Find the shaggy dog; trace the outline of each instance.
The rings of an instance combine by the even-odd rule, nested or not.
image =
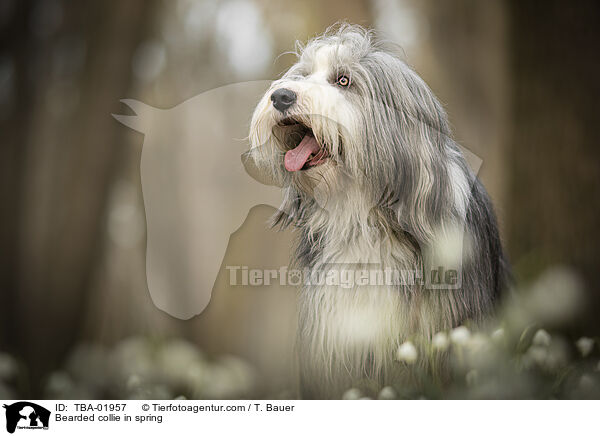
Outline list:
[[[467,164],[457,144],[453,140],[444,109],[423,80],[396,54],[396,49],[377,40],[373,33],[355,25],[340,24],[295,50],[299,60],[278,80],[274,81],[255,109],[250,128],[251,157],[258,168],[284,189],[284,201],[273,223],[294,226],[299,234],[294,263],[312,272],[300,291],[298,343],[301,391],[305,398],[336,397],[361,379],[388,384],[395,370],[394,354],[401,342],[416,335],[432,336],[438,331],[453,327],[467,320],[479,321],[489,313],[506,282],[506,267],[493,210],[485,190]]]

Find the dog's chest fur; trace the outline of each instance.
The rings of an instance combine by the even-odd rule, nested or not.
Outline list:
[[[320,280],[315,280],[302,289],[300,301],[299,346],[300,352],[312,356],[304,364],[303,373],[318,386],[340,385],[339,377],[376,377],[391,360],[391,355],[408,331],[412,330],[408,302],[415,285],[390,285],[383,271],[414,273],[419,266],[419,257],[410,243],[397,235],[391,235],[380,227],[375,226],[370,204],[362,198],[359,188],[354,192],[350,189],[337,197],[331,197],[320,207],[312,211],[305,226],[304,238],[310,239],[312,235],[319,235],[315,241],[301,241],[305,244],[316,243],[320,249],[314,252],[309,264],[311,271],[321,271]],[[327,276],[338,278],[338,283],[331,284],[322,278]],[[329,373],[333,378],[323,377]]]

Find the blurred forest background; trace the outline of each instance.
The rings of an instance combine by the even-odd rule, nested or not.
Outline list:
[[[581,277],[588,298],[587,311],[567,328],[575,333],[600,334],[600,284],[599,280],[600,157],[597,102],[600,95],[600,3],[596,1],[436,0],[277,1],[273,0],[130,0],[124,1],[0,0],[0,123],[1,127],[0,192],[0,350],[16,357],[20,370],[11,395],[32,398],[48,395],[48,386],[69,383],[54,372],[65,365],[94,365],[102,353],[95,348],[85,357],[72,358],[78,343],[92,343],[110,349],[128,337],[186,339],[172,346],[189,361],[198,358],[183,344],[193,344],[209,356],[238,356],[253,368],[266,392],[289,389],[294,318],[294,289],[228,289],[225,272],[217,278],[210,307],[201,315],[185,322],[158,311],[149,298],[145,273],[145,221],[139,173],[142,136],[117,123],[110,114],[125,112],[119,99],[132,98],[166,109],[210,89],[241,81],[275,78],[294,62],[293,56],[277,56],[341,19],[375,28],[403,47],[407,58],[447,108],[457,141],[483,159],[480,175],[495,204],[507,250],[519,281],[530,281],[551,265],[564,265]],[[253,209],[243,227],[231,237],[228,263],[238,265],[279,265],[287,263],[291,234],[268,231],[263,224],[273,210],[261,205]],[[140,339],[119,351],[122,360],[147,343]],[[241,361],[223,363],[245,381]]]

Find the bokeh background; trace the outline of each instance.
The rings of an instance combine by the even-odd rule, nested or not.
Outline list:
[[[546,270],[560,265],[581,281],[586,297],[585,309],[561,328],[570,336],[600,334],[599,231],[600,150],[597,131],[600,66],[599,43],[600,3],[595,1],[443,0],[280,1],[270,0],[132,0],[122,1],[0,0],[0,205],[2,209],[0,229],[0,396],[102,398],[134,395],[169,398],[183,392],[189,397],[286,396],[293,388],[294,289],[270,287],[248,290],[228,287],[225,270],[217,278],[210,307],[196,318],[182,322],[158,310],[149,298],[145,272],[145,220],[139,169],[143,136],[118,124],[110,115],[127,111],[118,100],[131,97],[159,108],[170,108],[205,91],[235,82],[275,78],[294,62],[293,55],[280,55],[341,19],[378,29],[383,36],[402,45],[407,61],[420,73],[446,107],[458,142],[484,160],[479,174],[495,203],[503,238],[519,283],[529,283]],[[226,262],[235,265],[283,265],[288,261],[291,233],[266,230],[264,223],[273,209],[258,205],[231,239]],[[162,381],[151,386],[142,384],[146,374]]]

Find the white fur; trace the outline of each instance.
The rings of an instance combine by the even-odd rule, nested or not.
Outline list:
[[[383,383],[394,374],[393,354],[400,343],[412,335],[419,334],[430,337],[439,330],[450,328],[468,317],[478,318],[488,309],[501,280],[493,276],[501,273],[497,265],[502,256],[493,214],[482,198],[474,207],[471,192],[476,181],[451,137],[446,116],[440,104],[421,78],[395,55],[375,43],[370,32],[355,26],[342,25],[340,29],[316,38],[300,50],[298,62],[279,80],[275,81],[258,104],[250,126],[251,155],[258,166],[284,189],[284,201],[275,221],[298,226],[300,242],[296,261],[317,271],[364,266],[425,274],[431,266],[442,265],[463,268],[465,246],[479,251],[468,258],[473,261],[484,260],[471,268],[469,283],[459,290],[424,290],[422,282],[390,286],[374,283],[356,283],[349,288],[322,283],[304,285],[300,295],[298,346],[303,390],[308,396],[335,397],[362,378]],[[282,122],[290,118],[310,128],[321,147],[327,150],[330,157],[326,163],[304,171],[288,172],[283,165],[284,155],[293,145],[288,144],[296,133]],[[284,113],[276,110],[270,100],[271,94],[282,87],[295,92],[298,100]],[[486,222],[470,224],[480,232],[476,237],[467,225],[468,210],[480,206],[476,219]],[[342,88],[335,83],[340,74],[350,77],[350,86]],[[489,242],[476,240],[488,236]]]

